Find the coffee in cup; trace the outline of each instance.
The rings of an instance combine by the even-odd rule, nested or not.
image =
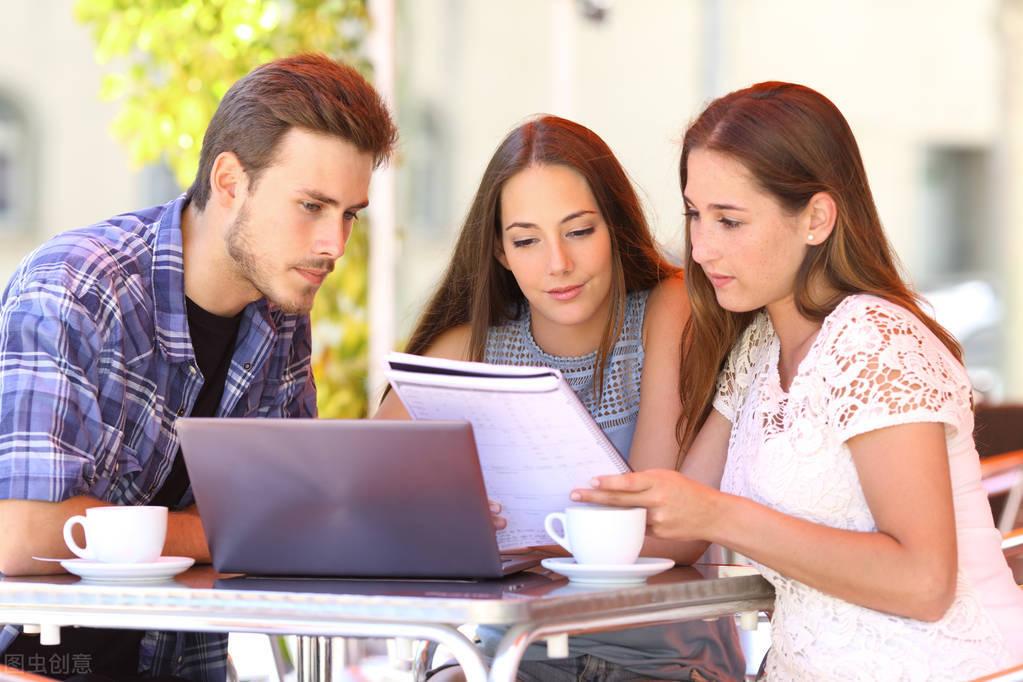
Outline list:
[[[83,559],[108,563],[141,563],[155,561],[161,556],[166,536],[168,508],[161,506],[104,506],[87,508],[84,516],[80,515],[73,516],[65,522],[63,533],[66,544],[74,554]],[[84,547],[79,546],[72,535],[72,530],[77,523],[83,527],[86,541]]]
[[[619,565],[635,563],[640,554],[645,537],[646,523],[646,510],[642,508],[625,508],[590,505],[569,506],[564,513],[558,512],[548,514],[545,520],[545,530],[556,542],[570,552],[579,564]],[[560,522],[562,533],[555,532],[555,522]]]

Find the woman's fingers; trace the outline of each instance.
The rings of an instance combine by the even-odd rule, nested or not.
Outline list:
[[[600,476],[592,480],[590,483],[592,487],[607,491],[636,492],[641,492],[650,488],[652,481],[649,475],[645,472],[631,472],[631,473],[607,476]]]
[[[592,489],[579,489],[572,492],[570,497],[574,501],[612,506],[634,507],[639,506],[644,506],[641,501],[639,493],[629,492],[620,492]]]
[[[615,506],[646,506],[642,500],[643,493],[649,491],[654,480],[645,472],[633,472],[625,474],[597,477],[591,481],[592,489],[577,489],[572,491],[570,498],[574,501]]]
[[[498,502],[492,499],[488,499],[489,508],[493,525],[496,530],[501,530],[507,527],[507,520],[499,514],[502,510],[502,505]]]

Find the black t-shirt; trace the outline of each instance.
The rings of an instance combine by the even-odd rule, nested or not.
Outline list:
[[[144,631],[64,627],[61,633],[61,643],[56,646],[42,646],[37,635],[20,635],[0,657],[0,662],[59,680],[84,672],[95,673],[121,679],[138,675],[139,649]],[[205,380],[189,416],[214,417],[223,394],[242,315],[228,318],[213,315],[186,298],[189,328],[196,361]],[[149,504],[176,508],[191,484],[179,449],[166,480]]]
[[[189,328],[197,364],[205,380],[189,415],[195,417],[215,417],[223,394],[241,319],[241,314],[228,318],[215,315],[202,308],[186,297]],[[179,449],[167,479],[150,504],[175,508],[187,490],[190,483],[181,453]]]

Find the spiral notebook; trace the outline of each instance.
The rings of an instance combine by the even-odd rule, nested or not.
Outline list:
[[[602,431],[558,370],[542,367],[524,367],[453,361],[392,352],[388,357],[387,379],[414,420],[463,420],[472,424],[487,494],[502,505],[509,526],[497,534],[500,549],[552,544],[543,527],[546,515],[572,504],[569,495],[573,488],[587,487],[594,476],[628,472],[628,465]]]

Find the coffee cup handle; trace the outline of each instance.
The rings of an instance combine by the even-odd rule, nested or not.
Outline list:
[[[561,512],[554,512],[547,515],[544,522],[545,530],[550,537],[555,540],[558,544],[571,553],[572,551],[567,538],[567,521],[566,514]],[[563,534],[556,533],[554,525],[554,521],[560,521]]]
[[[83,559],[92,560],[93,558],[92,552],[86,547],[82,547],[78,545],[72,535],[72,531],[75,524],[81,524],[85,530],[86,517],[81,515],[76,515],[71,517],[64,523],[63,534],[66,545],[74,554]]]

